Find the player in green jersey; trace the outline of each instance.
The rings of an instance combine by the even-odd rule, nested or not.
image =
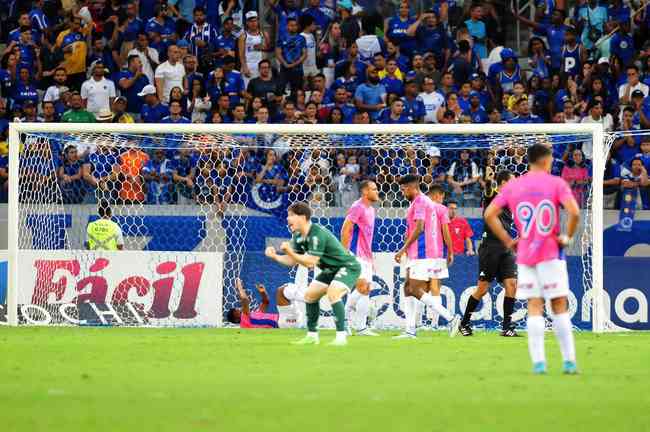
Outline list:
[[[301,265],[309,268],[318,267],[321,271],[310,284],[305,295],[308,334],[303,338],[295,344],[319,344],[318,325],[320,311],[319,300],[326,294],[331,304],[336,326],[336,338],[330,345],[346,345],[345,314],[345,309],[342,298],[353,289],[360,275],[361,267],[357,260],[340,242],[330,231],[320,225],[311,222],[312,211],[306,203],[294,203],[289,207],[287,220],[289,229],[292,233],[292,242],[283,242],[280,247],[284,255],[278,254],[274,247],[268,247],[265,252],[266,256],[285,266]]]

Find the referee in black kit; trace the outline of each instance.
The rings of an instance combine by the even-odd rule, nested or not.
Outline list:
[[[505,294],[503,308],[503,324],[501,336],[514,337],[518,335],[512,324],[511,319],[514,307],[517,284],[517,273],[516,258],[514,252],[503,245],[486,224],[478,252],[479,262],[479,275],[476,289],[469,298],[462,320],[459,326],[459,332],[464,336],[471,336],[473,333],[469,318],[478,305],[482,297],[488,292],[491,282],[496,279],[505,289]],[[483,209],[486,209],[497,194],[499,189],[513,177],[512,171],[502,170],[496,174],[496,188],[490,180],[485,192]],[[504,208],[499,217],[501,223],[506,231],[514,232],[514,222],[510,209]]]

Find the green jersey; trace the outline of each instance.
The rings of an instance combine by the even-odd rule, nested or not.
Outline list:
[[[359,265],[356,259],[340,242],[330,231],[318,224],[312,223],[307,236],[303,238],[300,233],[294,233],[292,240],[292,247],[297,254],[306,254],[319,257],[320,259],[317,266],[322,270],[332,270],[344,267],[355,267]]]
[[[78,123],[92,123],[96,122],[95,116],[91,113],[83,109],[75,111],[73,110],[69,110],[64,113],[61,118],[61,122]]]

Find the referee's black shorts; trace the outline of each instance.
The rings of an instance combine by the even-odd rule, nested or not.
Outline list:
[[[507,279],[517,279],[517,268],[515,255],[511,250],[507,249],[500,243],[484,242],[481,243],[478,251],[479,263],[479,281],[491,282],[496,279],[500,283]]]

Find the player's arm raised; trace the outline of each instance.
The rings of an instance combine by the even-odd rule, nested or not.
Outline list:
[[[516,242],[503,227],[498,218],[502,211],[502,208],[493,201],[488,207],[485,211],[484,216],[485,221],[488,225],[492,231],[507,248],[513,248]]]
[[[265,286],[262,284],[256,284],[256,288],[262,299],[262,303],[260,306],[259,310],[262,312],[266,312],[267,309],[270,302]]]
[[[284,265],[288,267],[292,267],[298,264],[298,262],[294,260],[291,256],[287,255],[279,255],[276,250],[273,246],[266,247],[265,254],[267,257],[272,259],[278,263]]]
[[[250,300],[244,289],[243,284],[240,278],[235,278],[235,287],[237,288],[240,300],[241,306],[241,310],[243,314],[249,314],[250,310]]]
[[[298,264],[308,268],[312,268],[316,266],[320,260],[320,257],[307,254],[299,254],[294,251],[292,247],[290,242],[283,242],[280,247],[282,251],[286,253],[286,256],[290,257],[294,262]]]
[[[395,258],[396,262],[401,262],[402,257],[406,252],[410,245],[414,243],[424,230],[424,220],[417,220],[415,229],[413,231],[410,236],[408,236],[405,242],[403,247],[396,253]]]

